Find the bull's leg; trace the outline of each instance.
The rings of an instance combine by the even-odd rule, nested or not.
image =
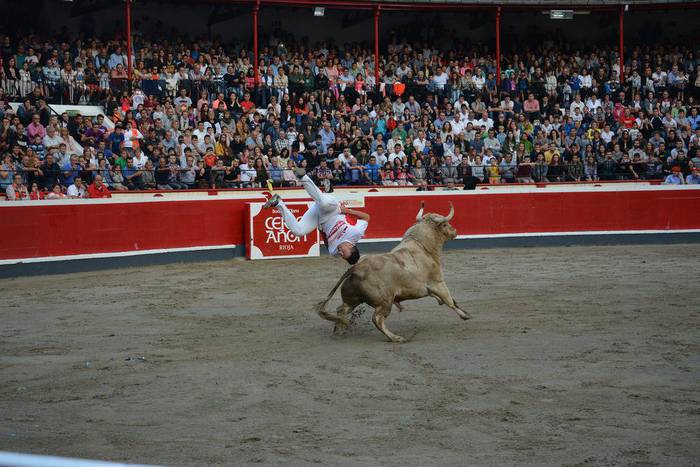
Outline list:
[[[391,312],[392,304],[390,303],[387,305],[378,305],[375,309],[372,320],[377,329],[385,335],[391,342],[398,343],[406,341],[404,338],[389,331],[385,325],[385,321]]]
[[[343,321],[336,322],[334,327],[333,334],[338,334],[348,328],[348,324],[347,315],[356,307],[346,303],[342,303],[336,310],[337,316]]]
[[[452,297],[448,288],[444,283],[434,284],[428,288],[429,295],[437,299],[439,303],[441,302],[445,304],[450,308],[456,312],[461,319],[466,320],[472,317],[465,311],[460,308],[457,304]]]

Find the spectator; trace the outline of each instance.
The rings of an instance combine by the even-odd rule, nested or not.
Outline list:
[[[151,160],[147,160],[141,172],[141,182],[144,190],[156,189],[155,172]]]
[[[67,196],[70,198],[87,198],[88,194],[85,186],[82,181],[82,178],[78,176],[74,178],[74,183],[69,186],[67,190]]]
[[[52,187],[51,192],[46,195],[46,199],[63,199],[67,197],[65,193],[62,192],[62,190],[61,185],[57,184]]]
[[[681,185],[686,183],[680,168],[679,166],[674,166],[671,173],[665,178],[664,183],[665,184]]]
[[[89,185],[87,190],[89,198],[111,198],[111,194],[107,187],[103,182],[103,178],[100,174],[96,175],[93,184]]]
[[[697,167],[693,167],[690,174],[686,177],[686,183],[689,184],[700,184],[700,169]]]
[[[128,158],[126,167],[121,171],[123,176],[124,183],[129,190],[142,190],[143,186],[141,180],[141,171],[134,166],[132,158]]]
[[[23,183],[21,174],[14,174],[12,183],[5,189],[6,199],[9,201],[20,201],[25,200],[29,198],[29,194],[26,185]]]

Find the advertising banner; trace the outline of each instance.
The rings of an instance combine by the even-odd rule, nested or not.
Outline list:
[[[284,223],[281,215],[276,209],[262,209],[263,203],[249,203],[247,207],[246,246],[246,255],[248,259],[294,258],[320,256],[320,235],[317,229],[305,236],[299,237],[290,232]],[[300,219],[312,203],[302,202],[285,203],[295,216]]]

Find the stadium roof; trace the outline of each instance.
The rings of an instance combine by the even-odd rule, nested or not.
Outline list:
[[[623,5],[629,5],[630,10],[667,10],[700,7],[700,1],[696,0],[322,0],[318,1],[304,0],[199,0],[204,2],[242,4],[257,4],[261,6],[271,5],[286,6],[313,6],[346,9],[373,9],[377,7],[388,10],[430,10],[492,9],[499,6],[504,9],[521,10],[535,10],[539,8],[547,8],[605,10],[616,9]]]
[[[627,4],[631,5],[640,4],[645,4],[696,3],[698,2],[691,0],[591,0],[399,0],[400,3],[409,4],[437,4],[492,5],[499,5],[503,6],[512,5],[520,5],[537,6],[542,5],[547,6],[554,5],[558,6],[585,7],[592,5],[609,5],[613,4],[622,5]],[[397,0],[369,0],[370,2],[379,4],[386,3],[397,3]]]

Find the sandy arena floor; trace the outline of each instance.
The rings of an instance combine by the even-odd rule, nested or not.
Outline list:
[[[331,337],[332,325],[312,313],[311,305],[326,295],[344,268],[343,262],[326,257],[301,261],[246,262],[242,260],[0,280],[0,450],[174,465],[314,464],[329,465],[685,465],[700,464],[700,299],[698,281],[700,245],[597,247],[446,251],[444,266],[449,288],[474,319],[463,323],[453,312],[429,299],[405,303],[408,309],[400,315],[394,310],[388,322],[390,329],[412,339],[406,344],[391,344],[371,325],[369,312],[361,316],[346,337]]]

